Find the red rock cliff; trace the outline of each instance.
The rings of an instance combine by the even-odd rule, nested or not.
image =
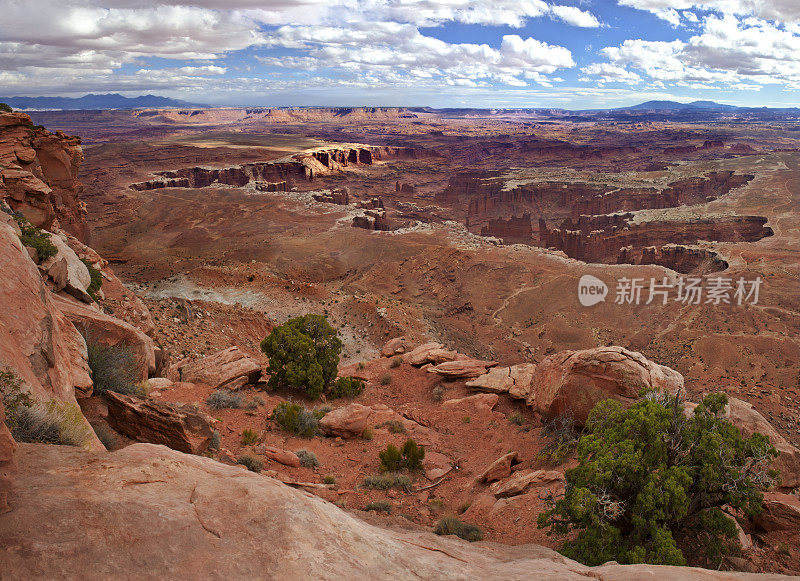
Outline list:
[[[86,218],[86,208],[80,198],[83,188],[77,178],[78,168],[84,157],[79,138],[68,136],[61,132],[51,133],[42,127],[33,125],[29,116],[23,113],[0,113],[0,199],[4,199],[15,210],[21,211],[36,226],[50,230],[57,225],[84,242],[88,241],[89,234]]]

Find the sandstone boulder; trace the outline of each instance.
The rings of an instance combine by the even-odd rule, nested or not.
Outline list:
[[[769,492],[764,494],[763,510],[760,514],[753,517],[754,524],[765,531],[769,532],[773,531],[782,530],[791,531],[795,532],[800,530],[800,500],[797,496],[774,492]]]
[[[496,394],[477,394],[469,397],[447,400],[443,402],[443,406],[451,408],[460,408],[466,411],[470,410],[476,413],[490,413],[498,402],[500,397]]]
[[[381,349],[381,355],[384,357],[392,357],[396,355],[405,353],[407,348],[404,336],[388,340]]]
[[[319,426],[322,433],[328,436],[347,438],[353,438],[361,436],[361,435],[369,424],[369,420],[372,410],[370,407],[355,403],[352,403],[327,413],[319,422]]]
[[[64,236],[68,245],[80,259],[85,259],[101,272],[103,279],[103,285],[97,294],[112,302],[114,306],[114,316],[132,325],[147,335],[152,337],[155,331],[155,326],[150,311],[136,294],[125,286],[116,276],[109,266],[107,261],[100,256],[95,250],[81,242],[76,237],[63,233],[59,234]]]
[[[637,400],[642,389],[652,389],[673,394],[684,391],[683,375],[671,369],[648,360],[642,355],[617,346],[609,346],[580,351],[565,351],[549,356],[536,366],[532,382],[532,388],[526,399],[528,405],[545,416],[554,417],[569,411],[578,425],[584,425],[591,409],[600,401],[611,398],[629,405]]]
[[[155,377],[147,380],[148,388],[151,390],[162,390],[171,388],[174,384],[171,380],[161,377]]]
[[[420,366],[429,363],[439,363],[444,361],[453,360],[457,357],[457,353],[453,351],[448,351],[444,349],[442,344],[434,342],[429,342],[417,347],[403,356],[404,362],[416,366]]]
[[[63,290],[83,302],[91,303],[92,299],[87,290],[91,283],[91,277],[86,266],[78,257],[62,236],[55,234],[50,234],[50,240],[57,249],[57,254],[43,262],[40,267],[54,283],[57,291]]]
[[[151,444],[135,444],[112,453],[88,453],[71,447],[22,444],[19,453],[19,472],[13,510],[0,518],[0,571],[10,579],[99,579],[146,578],[192,580],[202,577],[226,579],[466,579],[543,580],[619,581],[629,579],[704,581],[766,578],[761,576],[676,567],[606,565],[592,569],[570,560],[549,549],[531,544],[512,547],[494,543],[469,543],[454,537],[439,537],[427,531],[381,528],[364,522],[322,499],[289,487],[272,478],[199,456],[192,456]]]
[[[188,453],[199,454],[206,450],[212,437],[212,419],[203,413],[195,411],[188,406],[181,406],[107,391],[106,398],[108,413],[107,421],[112,428],[135,441],[162,444],[176,450]]]
[[[512,468],[514,464],[518,463],[518,456],[517,452],[510,452],[494,461],[478,478],[478,482],[485,482],[490,483],[508,477],[512,472]]]
[[[266,446],[262,447],[259,447],[256,451],[269,459],[286,466],[295,467],[300,467],[301,463],[299,457],[293,452],[277,448],[275,447]]]
[[[530,391],[533,376],[536,366],[530,363],[525,363],[507,367],[497,367],[490,369],[485,374],[466,382],[466,386],[470,388],[491,393],[508,393],[512,397],[519,399],[525,399]]]
[[[245,380],[238,382],[244,384],[255,383],[261,376],[261,365],[259,361],[247,355],[237,347],[233,346],[186,365],[181,370],[181,379],[186,382],[206,384],[214,388],[227,387],[238,380]]]
[[[13,439],[9,430],[5,423],[5,415],[2,400],[0,397],[0,515],[8,510],[8,497],[13,488],[13,477],[16,471],[16,463],[15,454],[17,449],[17,445]]]
[[[459,359],[461,360],[446,361],[429,368],[428,371],[442,376],[447,378],[456,379],[475,378],[485,374],[487,369],[497,364],[495,361],[486,361],[475,359]]]
[[[360,437],[364,430],[368,427],[380,426],[388,422],[392,421],[401,423],[409,436],[419,444],[427,446],[435,445],[438,440],[437,433],[433,430],[422,425],[415,421],[402,416],[384,404],[369,406],[355,403],[351,403],[326,414],[319,422],[320,431],[327,436],[344,438],[346,439]]]
[[[496,498],[503,498],[515,496],[528,492],[532,488],[547,485],[560,485],[565,482],[564,473],[556,470],[526,470],[522,471],[518,471],[505,481],[497,482],[489,489],[494,493]]]

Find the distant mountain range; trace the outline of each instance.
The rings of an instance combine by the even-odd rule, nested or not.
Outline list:
[[[15,109],[27,109],[44,110],[48,109],[73,110],[159,108],[171,107],[184,108],[207,107],[206,105],[196,104],[180,100],[153,95],[147,95],[129,98],[119,94],[88,94],[82,97],[75,98],[65,97],[0,97],[0,102],[5,103]]]
[[[656,110],[660,111],[669,110],[675,110],[690,111],[694,110],[725,111],[735,110],[741,108],[736,106],[722,104],[711,101],[696,101],[688,103],[682,103],[674,101],[664,100],[652,100],[634,106],[618,108],[617,110]]]
[[[673,119],[717,119],[732,113],[766,118],[770,116],[798,116],[800,112],[797,108],[740,107],[702,100],[685,103],[668,100],[653,100],[634,105],[616,108],[575,110],[538,108],[530,109],[491,109],[493,112],[512,113],[534,113],[548,117],[582,120],[598,116],[614,119],[634,119],[641,120],[662,118]],[[87,110],[161,108],[212,108],[212,106],[154,95],[127,97],[116,93],[106,94],[88,94],[78,98],[62,97],[0,97],[0,103],[6,103],[15,109],[30,110]],[[484,115],[490,109],[470,108],[448,108],[410,107],[405,109],[412,112],[423,112],[438,113],[446,116],[467,114]],[[276,107],[280,109],[289,109],[293,107]]]

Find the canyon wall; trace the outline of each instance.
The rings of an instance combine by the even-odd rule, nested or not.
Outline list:
[[[539,237],[540,245],[565,252],[567,256],[587,262],[612,263],[661,264],[661,258],[684,269],[705,261],[706,256],[677,255],[678,250],[641,250],[648,247],[666,247],[670,245],[693,245],[700,241],[736,242],[741,241],[755,241],[772,235],[772,229],[766,225],[767,219],[761,216],[723,216],[716,218],[684,220],[669,220],[634,223],[632,213],[597,216],[582,216],[576,222],[570,219],[564,220],[559,228],[550,229],[544,220],[539,220]],[[725,262],[720,260],[716,266],[722,266]]]
[[[80,198],[83,188],[77,178],[78,168],[83,159],[79,138],[68,136],[61,132],[51,133],[42,127],[33,125],[29,116],[23,113],[0,113],[0,199],[5,200],[13,210],[22,212],[35,226],[47,229],[59,226],[82,241],[87,241],[89,236],[85,205]]]
[[[257,189],[264,191],[287,191],[294,183],[312,180],[318,174],[339,171],[343,168],[355,165],[372,165],[375,161],[394,159],[415,159],[420,156],[434,155],[430,151],[407,147],[375,146],[363,147],[334,147],[316,150],[295,155],[290,159],[283,161],[250,163],[228,168],[213,168],[195,167],[157,173],[158,179],[133,184],[129,187],[135,190],[149,190],[165,188],[199,188],[215,185],[227,185],[242,187],[252,182],[283,183],[280,188],[266,189],[257,185]]]

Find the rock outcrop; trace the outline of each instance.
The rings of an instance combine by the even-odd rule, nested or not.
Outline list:
[[[800,500],[797,496],[786,494],[773,492],[769,492],[764,495],[763,510],[761,513],[753,517],[754,524],[759,528],[765,531],[790,531],[795,532],[800,530]]]
[[[381,355],[384,357],[391,357],[405,353],[407,348],[406,342],[404,337],[397,337],[392,339],[391,339],[384,344],[381,350]]]
[[[78,299],[86,303],[92,303],[92,298],[87,291],[91,283],[91,278],[87,267],[62,237],[56,234],[50,234],[50,240],[57,250],[57,254],[42,262],[40,267],[54,283],[56,292],[63,290]]]
[[[488,369],[498,364],[496,361],[488,361],[464,358],[452,361],[447,361],[428,368],[428,371],[450,379],[465,379],[476,378],[485,374]]]
[[[37,267],[21,244],[12,226],[6,221],[7,215],[0,211],[0,264],[3,274],[0,278],[0,302],[4,305],[0,312],[0,368],[9,368],[21,381],[35,399],[43,401],[54,400],[76,405],[76,395],[90,395],[93,385],[86,359],[87,351],[85,340],[57,306],[60,298],[50,292],[41,277]],[[102,446],[88,429],[93,438],[89,444],[98,448]]]
[[[6,201],[14,210],[22,212],[35,226],[48,230],[57,224],[82,240],[88,239],[88,230],[85,205],[80,198],[83,188],[77,178],[78,168],[83,159],[79,138],[69,137],[61,132],[51,133],[42,127],[34,126],[29,116],[22,112],[0,113],[0,198]]]
[[[571,413],[576,424],[583,425],[593,407],[601,400],[612,398],[629,405],[635,402],[643,389],[665,391],[673,395],[684,390],[684,382],[681,374],[669,368],[650,361],[640,354],[617,346],[609,346],[580,351],[565,351],[549,356],[537,365],[532,382],[533,386],[526,400],[529,406],[547,417],[554,417],[567,412]]]
[[[507,393],[512,397],[518,399],[525,399],[529,394],[536,364],[524,363],[508,367],[494,367],[485,374],[466,382],[466,386],[470,388],[491,393]]]
[[[188,406],[171,404],[107,391],[106,400],[108,411],[107,421],[112,428],[136,441],[160,444],[185,453],[200,454],[206,450],[212,436],[212,419]]]
[[[355,403],[334,410],[326,414],[320,421],[320,428],[323,434],[336,437],[349,438],[359,437],[370,424],[369,420],[374,411],[370,407]]]
[[[210,578],[331,579],[504,579],[509,581],[526,579],[616,581],[636,579],[701,581],[780,578],[676,567],[606,565],[590,569],[538,545],[507,546],[491,543],[468,543],[454,537],[438,537],[426,531],[383,529],[361,521],[320,498],[285,485],[272,478],[206,458],[184,454],[159,446],[138,443],[113,453],[87,453],[67,446],[20,445],[18,491],[12,499],[12,511],[0,516],[0,570],[11,579],[76,578],[88,579],[143,578],[197,579],[198,573]]]
[[[414,366],[421,366],[429,363],[438,364],[448,361],[453,361],[460,358],[466,357],[454,351],[444,349],[442,343],[430,342],[419,346],[403,355],[403,361]]]
[[[181,381],[204,384],[214,388],[227,387],[240,387],[244,385],[254,383],[260,379],[262,371],[260,362],[244,353],[238,347],[234,346],[203,358],[197,361],[187,364],[180,369]]]
[[[467,397],[447,400],[443,402],[443,406],[452,408],[469,409],[477,413],[490,413],[497,404],[499,400],[499,396],[495,394],[478,394]]]
[[[565,487],[565,481],[564,473],[556,470],[520,470],[506,480],[494,483],[490,488],[496,498],[503,498],[521,495],[536,487],[546,486],[551,487]]]
[[[383,404],[368,406],[356,403],[351,403],[327,413],[319,422],[320,431],[325,435],[333,437],[340,437],[346,439],[360,437],[367,427],[379,426],[390,422],[400,422],[408,434],[420,444],[425,445],[432,445],[436,440],[436,432],[414,421],[402,416]]]

